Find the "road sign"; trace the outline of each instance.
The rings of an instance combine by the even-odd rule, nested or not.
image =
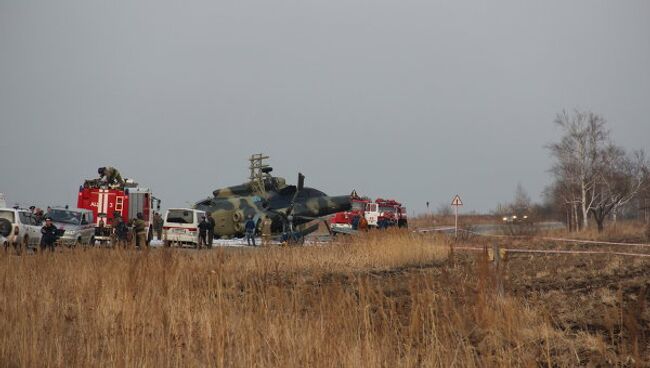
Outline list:
[[[458,231],[458,208],[463,205],[463,203],[459,195],[456,195],[452,200],[451,206],[455,207],[455,236],[457,239]]]

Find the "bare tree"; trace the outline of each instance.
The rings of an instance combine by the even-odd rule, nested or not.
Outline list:
[[[648,162],[643,151],[638,151],[629,156],[625,150],[613,144],[605,127],[605,120],[599,115],[589,112],[575,111],[572,115],[564,111],[556,117],[555,123],[564,129],[564,134],[560,142],[551,144],[548,147],[556,161],[551,170],[556,180],[550,191],[556,198],[560,197],[567,207],[567,222],[577,224],[579,216],[583,228],[587,228],[589,215],[593,215],[599,231],[603,231],[605,219],[610,215],[615,215],[620,207],[631,201],[644,189],[648,182]]]
[[[563,208],[565,220],[569,231],[577,231],[580,223],[580,217],[578,209],[580,204],[579,188],[573,183],[569,181],[560,179],[557,179],[551,186],[546,189],[546,201],[548,202],[557,209]]]
[[[593,215],[598,227],[599,232],[604,229],[604,222],[606,218],[610,213],[615,216],[618,208],[626,204],[638,195],[647,183],[647,178],[648,164],[643,151],[639,151],[635,152],[631,155],[627,155],[622,148],[610,144],[606,149],[602,151],[594,187],[593,203],[590,210]]]
[[[577,197],[581,212],[582,228],[588,228],[588,215],[596,199],[594,190],[598,176],[599,162],[602,152],[609,140],[609,132],[604,128],[605,120],[599,115],[589,112],[575,111],[572,115],[564,111],[555,118],[555,123],[564,130],[564,135],[560,142],[551,144],[548,147],[556,161],[551,171],[555,175],[556,179],[564,182],[567,187],[578,189]]]
[[[638,198],[638,203],[637,205],[642,214],[643,219],[648,227],[648,236],[650,239],[650,168],[646,168],[644,174],[644,182],[645,184],[640,191]]]

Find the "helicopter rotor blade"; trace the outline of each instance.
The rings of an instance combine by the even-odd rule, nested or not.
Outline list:
[[[301,173],[299,171],[298,176],[298,180],[295,193],[294,194],[292,198],[289,206],[286,212],[287,216],[291,215],[295,206],[295,202],[298,196],[303,189],[304,187],[305,176]]]

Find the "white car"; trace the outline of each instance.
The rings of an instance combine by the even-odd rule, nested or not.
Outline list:
[[[198,245],[199,237],[198,225],[202,220],[202,216],[205,216],[206,212],[198,210],[185,208],[171,208],[173,209],[168,209],[164,217],[163,230],[163,238],[165,246],[171,246],[171,244],[185,244]]]
[[[5,246],[13,245],[17,247],[17,251],[21,248],[36,248],[40,244],[41,238],[41,231],[42,225],[29,210],[9,208],[0,208],[0,235],[6,238],[4,242]]]

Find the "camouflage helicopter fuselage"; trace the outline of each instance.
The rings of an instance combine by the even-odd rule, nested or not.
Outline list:
[[[244,224],[250,215],[257,223],[258,230],[261,230],[261,224],[266,219],[271,219],[271,233],[276,234],[286,231],[288,213],[290,213],[291,223],[296,226],[309,222],[320,217],[350,209],[351,203],[349,195],[341,196],[328,196],[324,193],[316,189],[305,187],[296,194],[298,188],[293,185],[287,185],[283,178],[269,176],[258,182],[253,181],[239,185],[218,189],[213,192],[213,196],[196,203],[194,207],[211,215],[215,222],[215,237],[226,237],[241,236],[244,231]]]

